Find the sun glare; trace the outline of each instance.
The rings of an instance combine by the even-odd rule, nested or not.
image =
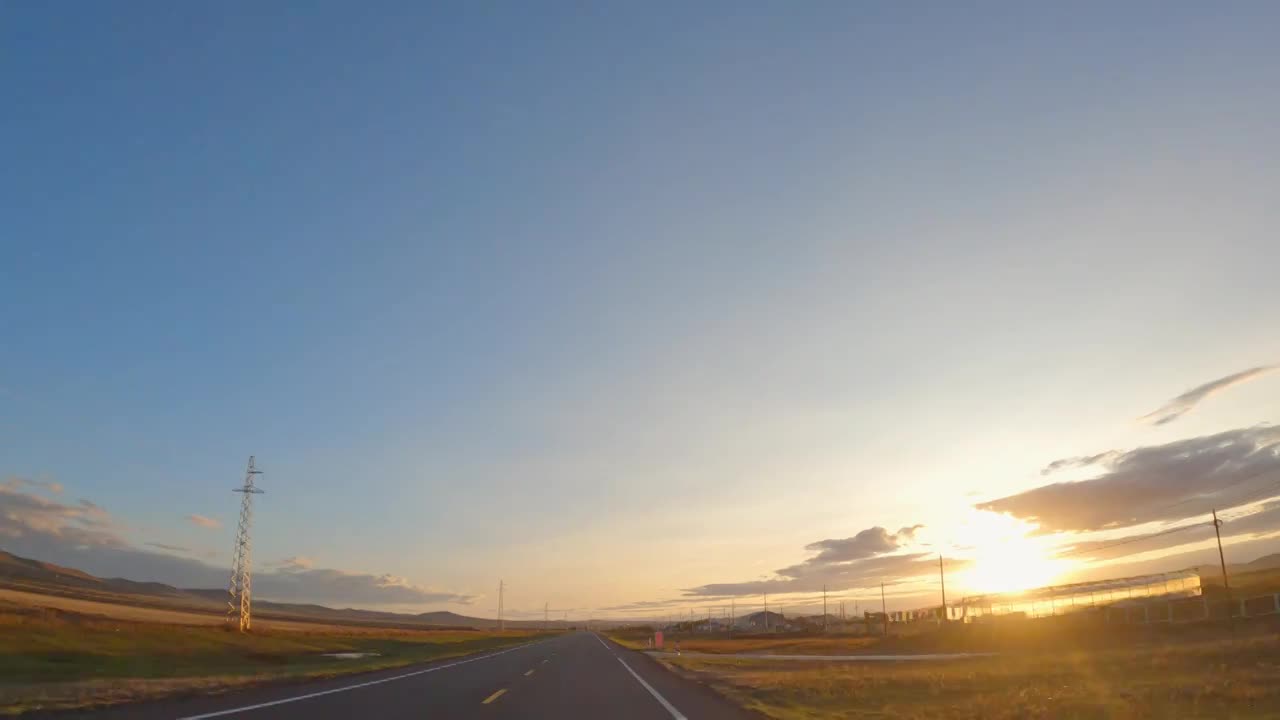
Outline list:
[[[971,564],[957,574],[958,585],[973,593],[998,593],[1022,591],[1055,583],[1071,568],[1071,562],[1053,557],[1050,549],[1041,538],[1031,536],[1037,526],[1007,516],[974,510],[961,528],[962,546],[968,548],[967,557]]]

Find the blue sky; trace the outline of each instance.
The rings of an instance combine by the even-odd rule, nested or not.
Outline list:
[[[722,4],[622,5],[225,4],[31,5],[1,9],[0,122],[0,476],[51,479],[107,510],[127,542],[177,544],[224,565],[244,458],[255,452],[265,472],[256,538],[261,563],[306,557],[318,567],[374,574],[473,597],[481,609],[501,576],[527,604],[595,609],[678,595],[684,588],[760,577],[805,558],[804,545],[873,527],[942,526],[955,509],[1043,484],[1040,468],[1060,457],[1164,443],[1273,420],[1280,382],[1262,376],[1166,428],[1133,420],[1193,385],[1280,359],[1275,329],[1280,95],[1275,5],[1142,3],[1029,8],[1023,4]],[[194,528],[189,513],[221,519],[222,529]]]

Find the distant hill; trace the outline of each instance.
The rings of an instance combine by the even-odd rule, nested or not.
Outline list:
[[[13,577],[46,582],[54,582],[73,585],[88,585],[99,587],[103,584],[103,580],[82,571],[36,560],[25,558],[0,550],[0,577]]]
[[[1228,563],[1227,568],[1229,576],[1253,573],[1260,571],[1280,569],[1280,553],[1260,557],[1247,563]],[[1202,582],[1221,582],[1221,564],[1213,563],[1195,567],[1196,572],[1201,575]]]
[[[1233,591],[1237,596],[1255,594],[1267,594],[1280,591],[1280,554],[1271,554],[1246,563],[1229,564],[1227,568],[1229,581]],[[1220,564],[1210,564],[1197,567],[1205,593],[1215,595],[1224,592],[1222,581],[1222,573]]]
[[[1244,567],[1250,570],[1275,569],[1280,568],[1280,553],[1276,553],[1258,558],[1244,565]]]
[[[138,601],[151,606],[170,607],[214,613],[224,612],[228,595],[225,589],[182,589],[158,582],[141,582],[120,578],[103,579],[81,571],[19,556],[0,550],[0,585],[50,594],[78,596],[111,602]],[[498,627],[495,619],[470,617],[447,611],[437,611],[414,614],[349,608],[336,609],[316,604],[286,603],[254,599],[255,616],[280,619],[293,619],[340,624],[357,624],[421,628],[465,628],[486,629]],[[543,622],[509,621],[504,624],[513,629],[541,628]],[[552,622],[551,626],[565,626],[563,622]]]

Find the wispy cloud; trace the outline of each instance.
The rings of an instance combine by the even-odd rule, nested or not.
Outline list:
[[[185,547],[155,542],[146,542],[145,545],[167,551],[183,553],[189,553],[190,549]]]
[[[308,570],[313,569],[315,562],[313,559],[305,556],[293,556],[273,564],[283,572],[290,572]]]
[[[1140,422],[1158,425],[1171,423],[1192,410],[1199,404],[1211,396],[1236,385],[1244,383],[1280,369],[1276,364],[1251,368],[1211,381],[1182,393],[1154,411],[1140,418]]]
[[[29,488],[34,488],[43,490],[54,495],[61,495],[64,491],[64,485],[55,481],[44,479],[34,479],[12,476],[3,481],[0,486],[8,487],[12,489],[16,489],[24,487]]]
[[[101,577],[121,577],[135,580],[161,582],[181,587],[219,587],[225,585],[228,569],[171,553],[189,553],[189,548],[151,541],[139,547],[127,541],[106,509],[91,501],[63,502],[40,495],[24,483],[7,481],[0,484],[0,543],[8,552],[81,569]],[[293,556],[273,570],[254,574],[255,595],[268,600],[316,603],[344,606],[428,605],[441,603],[468,604],[475,600],[473,595],[426,587],[399,576],[318,568],[310,558]],[[195,514],[188,519],[198,518],[213,522]]]
[[[197,526],[208,529],[216,529],[221,527],[221,521],[198,514],[190,514],[185,517],[188,521]]]
[[[1270,480],[1280,480],[1280,428],[1262,426],[1239,429],[1126,451],[1113,451],[1051,462],[1048,471],[1066,467],[1095,468],[1100,474],[1084,481],[1053,483],[975,506],[979,509],[1002,513],[1040,524],[1040,532],[1086,532],[1131,527],[1151,522],[1170,522],[1207,514],[1211,508],[1234,507],[1255,498]]]
[[[303,602],[323,602],[359,605],[406,605],[443,603],[470,604],[475,598],[471,595],[432,589],[415,584],[405,578],[388,574],[379,575],[315,568],[311,569],[292,569],[259,575],[254,578],[254,593],[273,600]]]

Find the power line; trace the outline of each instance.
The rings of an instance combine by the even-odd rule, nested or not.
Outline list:
[[[1068,552],[1055,554],[1057,558],[1068,557],[1088,553],[1093,553],[1112,548],[1155,538],[1185,530],[1203,527],[1204,523],[1194,523],[1188,525],[1180,526],[1153,533],[1128,538],[1097,547],[1083,548]],[[1238,507],[1254,503],[1272,496],[1276,492],[1276,488],[1269,488],[1262,493],[1241,501],[1236,502],[1232,507]],[[1272,472],[1270,468],[1235,480],[1218,489],[1227,488]],[[1191,497],[1173,504],[1159,508],[1154,512],[1160,512],[1197,500],[1212,500],[1203,496]],[[1224,516],[1221,520],[1237,519],[1254,513],[1238,513],[1230,516]]]
[[[1055,554],[1055,558],[1069,557],[1080,554],[1097,552],[1112,548],[1155,538],[1191,529],[1204,527],[1203,522],[1168,529],[1163,531],[1132,537],[1112,543],[1101,546],[1077,549],[1071,552]]]

